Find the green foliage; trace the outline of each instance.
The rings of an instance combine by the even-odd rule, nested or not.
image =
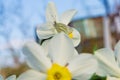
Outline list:
[[[106,80],[106,77],[101,77],[95,74],[94,73],[90,80]]]
[[[93,48],[93,54],[98,48],[98,46],[96,44]]]

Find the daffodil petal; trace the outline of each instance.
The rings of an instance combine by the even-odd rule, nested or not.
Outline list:
[[[55,21],[58,22],[58,15],[56,7],[54,3],[53,2],[49,2],[46,10],[46,18],[47,22],[50,22],[54,23]]]
[[[46,39],[52,37],[54,34],[55,36],[56,31],[52,24],[53,23],[48,23],[38,26],[36,31],[37,33],[37,37],[38,35],[39,39]]]
[[[115,60],[115,57],[113,51],[111,49],[103,48],[104,49],[100,49],[95,52],[95,57],[97,58],[99,65],[99,67],[96,73],[101,76],[113,75],[114,76],[120,76],[120,69],[117,64]]]
[[[75,48],[74,51],[74,56],[78,56],[79,54]]]
[[[68,64],[68,68],[72,74],[73,78],[77,78],[79,76],[80,77],[81,75],[81,78],[83,74],[88,74],[92,76],[93,72],[94,74],[97,68],[97,62],[95,58],[93,58],[95,57],[90,54],[84,54],[86,53],[83,54],[78,55],[80,56],[76,56],[76,58],[73,58],[75,59],[69,61]]]
[[[49,53],[48,48],[48,47],[50,40],[45,40],[42,44],[42,46],[44,49],[46,56],[48,56],[48,51]]]
[[[89,80],[91,78],[91,74],[84,74],[74,77],[75,80]]]
[[[6,79],[7,80],[16,80],[16,76],[14,75],[11,76]]]
[[[1,74],[0,76],[0,80],[4,80]]]
[[[26,43],[23,48],[23,53],[25,54],[26,58],[27,61],[30,67],[39,71],[46,72],[47,69],[51,67],[51,62],[49,58],[47,58],[44,52],[43,47],[42,47],[38,44],[33,41],[30,41]]]
[[[81,40],[81,38],[80,34],[77,30],[73,28],[73,33],[72,31],[73,36],[72,40],[75,47],[78,46]]]
[[[68,24],[76,13],[77,11],[73,9],[66,11],[61,15],[60,19],[60,23],[64,23],[64,24],[68,25]]]
[[[105,80],[120,80],[120,78],[118,78],[107,76],[107,79]]]
[[[46,80],[46,75],[40,72],[33,70],[29,70],[25,72],[20,75],[17,80]]]
[[[52,59],[54,63],[56,63],[60,65],[64,65],[67,64],[68,60],[71,59],[71,58],[74,54],[74,47],[71,40],[68,36],[63,33],[62,33],[55,35],[51,40],[49,44],[48,50],[50,51],[49,54],[49,55]]]
[[[115,54],[118,61],[120,67],[120,41],[116,44],[115,49]]]
[[[42,46],[44,49],[47,57],[48,55],[49,57],[48,53],[48,47],[50,40],[47,40],[43,42]],[[75,48],[74,50],[74,55],[72,56],[78,56],[79,54]]]

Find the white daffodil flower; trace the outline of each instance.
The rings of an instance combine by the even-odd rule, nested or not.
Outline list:
[[[68,24],[71,20],[74,15],[76,14],[76,10],[69,10],[65,12],[58,18],[58,14],[55,6],[53,2],[52,2],[48,3],[48,4],[46,12],[46,17],[47,23],[39,26],[37,28],[37,34],[40,40],[43,39],[47,39],[55,35],[56,34],[61,33],[59,32],[63,32],[69,36],[69,38],[71,38],[75,47],[79,45],[81,39],[80,38],[80,33],[75,29],[69,26],[68,25]]]
[[[0,74],[0,80],[17,80],[15,75],[13,75],[9,77],[6,79],[4,79]]]
[[[55,35],[50,41],[50,43],[48,47],[49,51],[49,56],[47,56],[44,54],[45,50],[44,51],[43,47],[38,44],[34,42],[30,42],[25,44],[25,46],[23,48],[23,52],[26,56],[26,58],[28,65],[34,70],[29,70],[26,72],[25,72],[18,77],[18,80],[73,80],[71,79],[80,80],[88,80],[96,70],[97,68],[97,62],[91,54],[81,54],[73,58],[74,52],[74,47],[72,41],[63,33],[62,33]]]
[[[108,80],[120,80],[120,41],[116,44],[115,49],[115,51],[114,51],[110,49],[105,48],[97,50],[95,53],[95,57],[96,57],[98,61],[99,67],[96,73],[101,76],[108,76],[107,79]]]

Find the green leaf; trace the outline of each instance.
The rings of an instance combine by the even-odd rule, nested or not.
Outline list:
[[[102,77],[95,74],[94,73],[90,80],[106,80],[106,77]]]
[[[98,46],[96,44],[93,48],[93,54],[98,48]]]

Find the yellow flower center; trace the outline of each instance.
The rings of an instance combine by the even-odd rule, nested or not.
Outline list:
[[[62,66],[59,65],[54,63],[51,68],[47,71],[47,80],[71,80],[71,78],[72,80],[71,75],[69,71],[66,67]]]
[[[73,33],[72,32],[68,34],[69,38],[73,38]]]

